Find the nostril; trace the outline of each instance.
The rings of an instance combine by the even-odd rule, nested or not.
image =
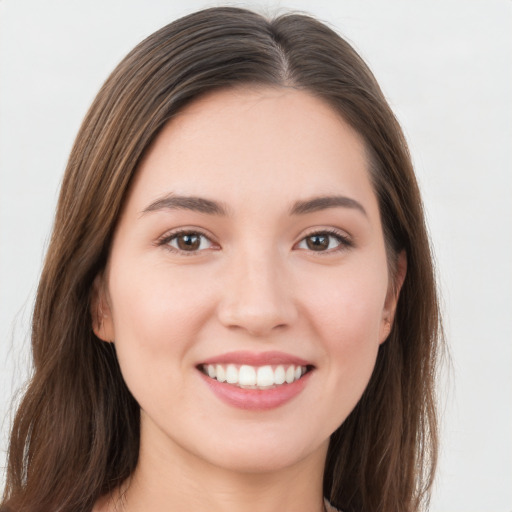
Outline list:
[[[218,317],[223,325],[232,329],[240,329],[245,330],[254,335],[264,335],[276,330],[282,331],[292,324],[297,317],[297,315],[292,305],[286,304],[286,299],[281,303],[276,303],[270,300],[265,301],[256,297],[243,297],[238,297],[232,302],[225,302],[219,306]]]

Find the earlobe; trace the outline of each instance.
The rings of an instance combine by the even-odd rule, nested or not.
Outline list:
[[[94,280],[91,293],[90,309],[92,328],[95,335],[100,339],[107,342],[112,342],[115,338],[111,310],[107,298],[106,288],[104,282],[103,275],[99,274]]]
[[[396,263],[395,274],[393,280],[390,284],[386,298],[381,326],[380,344],[386,340],[390,333],[393,325],[396,309],[399,297],[407,272],[407,255],[403,249],[398,255]]]

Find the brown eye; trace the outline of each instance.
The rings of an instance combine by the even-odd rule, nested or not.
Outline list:
[[[317,234],[308,237],[305,239],[306,241],[307,248],[314,251],[323,251],[328,249],[330,240],[329,241],[330,236],[325,234]]]
[[[184,250],[186,251],[191,250],[195,250],[199,249],[201,240],[199,236],[195,234],[185,234],[179,235],[176,239],[177,241],[177,245],[180,250]]]
[[[193,252],[202,250],[210,248],[212,244],[210,240],[205,236],[199,233],[195,232],[181,232],[183,233],[178,233],[172,236],[167,242],[169,246],[180,251],[187,252]]]
[[[352,243],[349,238],[335,232],[316,232],[304,238],[298,243],[297,248],[317,252],[333,252],[347,248],[352,246]]]

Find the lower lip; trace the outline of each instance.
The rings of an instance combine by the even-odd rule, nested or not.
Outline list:
[[[311,370],[294,383],[280,385],[270,389],[247,389],[241,388],[235,385],[220,382],[207,376],[199,370],[198,370],[202,378],[216,396],[229,405],[240,409],[251,410],[267,410],[276,408],[283,405],[291,400],[303,390],[313,372]]]

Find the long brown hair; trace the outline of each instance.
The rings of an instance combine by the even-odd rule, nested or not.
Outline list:
[[[91,286],[96,275],[104,268],[120,211],[141,158],[162,127],[183,107],[211,90],[250,84],[293,87],[310,92],[332,106],[366,141],[371,179],[378,199],[391,269],[399,251],[407,252],[408,267],[391,333],[380,349],[376,366],[366,391],[353,412],[331,437],[324,475],[324,494],[333,504],[345,511],[413,512],[427,504],[436,463],[437,431],[434,392],[436,357],[441,332],[434,273],[420,196],[404,136],[372,73],[350,45],[327,26],[306,15],[288,14],[270,20],[245,9],[225,7],[204,10],[177,20],[144,40],[117,66],[96,97],[77,136],[63,180],[53,232],[37,294],[32,330],[34,373],[15,418],[10,443],[6,486],[2,511],[90,511],[98,498],[123,482],[136,468],[139,448],[139,407],[122,380],[113,344],[101,342],[91,331]]]

